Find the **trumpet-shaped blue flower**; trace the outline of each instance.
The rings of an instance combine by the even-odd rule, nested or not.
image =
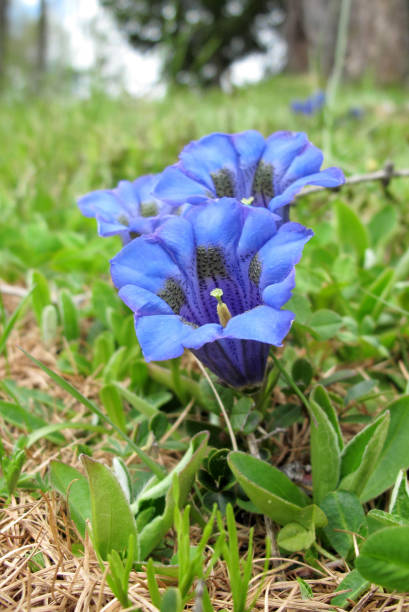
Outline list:
[[[294,314],[280,309],[289,300],[294,284],[294,265],[299,261],[304,244],[312,235],[312,231],[296,223],[286,223],[277,228],[276,216],[266,209],[246,206],[231,198],[222,198],[202,205],[193,206],[182,216],[171,217],[157,228],[153,234],[138,237],[126,246],[111,262],[111,274],[120,296],[135,314],[135,330],[146,360],[165,360],[180,356],[185,348],[190,350],[225,383],[235,387],[254,386],[262,381],[270,345],[280,346],[291,326]]]
[[[109,190],[96,190],[78,199],[78,205],[82,213],[88,217],[95,217],[98,224],[98,234],[105,237],[119,234],[125,244],[137,235],[152,232],[168,213],[172,211],[173,207],[152,197],[152,192],[157,182],[159,175],[145,175],[132,182],[121,180],[116,188]]]
[[[322,109],[325,104],[326,99],[324,91],[319,91],[304,100],[295,100],[291,102],[291,108],[295,113],[300,114],[311,115],[317,112]]]
[[[320,170],[323,160],[322,152],[308,141],[306,134],[284,131],[274,133],[266,139],[257,131],[251,130],[234,134],[213,133],[187,145],[180,154],[180,161],[163,172],[154,191],[155,196],[171,205],[178,206],[183,203],[198,204],[209,199],[231,197],[258,207],[265,207],[278,213],[282,222],[287,222],[289,213],[288,206],[304,185],[312,184],[327,187],[337,187],[345,181],[342,170],[334,167]]]

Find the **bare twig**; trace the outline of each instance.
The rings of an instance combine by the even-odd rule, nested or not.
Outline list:
[[[336,188],[336,190],[340,189],[345,186],[349,186],[366,182],[381,181],[386,188],[393,178],[409,178],[409,169],[395,170],[392,162],[387,161],[383,169],[374,172],[354,175],[347,177],[344,184]],[[294,197],[295,199],[299,199],[310,194],[323,191],[330,188],[319,186],[312,186],[302,191]]]

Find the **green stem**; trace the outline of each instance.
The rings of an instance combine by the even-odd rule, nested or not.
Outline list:
[[[298,387],[291,376],[288,374],[274,354],[271,354],[275,364],[289,385],[300,399],[307,409],[309,411],[310,408],[308,400]]]

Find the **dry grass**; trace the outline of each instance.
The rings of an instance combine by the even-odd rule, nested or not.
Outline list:
[[[113,612],[123,609],[105,582],[105,573],[98,563],[88,538],[83,543],[83,552],[78,553],[75,545],[80,539],[67,513],[65,500],[50,492],[34,496],[26,492],[19,492],[19,496],[0,510],[0,610],[19,611],[38,611]],[[321,563],[321,570],[314,569],[303,562],[299,555],[291,559],[273,558],[262,590],[254,608],[260,612],[274,611],[278,612],[336,610],[329,604],[335,590],[349,569],[341,561]],[[25,387],[43,389],[59,398],[63,398],[66,405],[73,407],[74,400],[58,388],[52,385],[46,375],[32,364],[16,346],[21,346],[52,368],[56,369],[56,347],[45,347],[41,342],[36,327],[28,317],[18,330],[14,330],[9,342],[8,363],[0,358],[0,378],[9,377]],[[29,453],[26,472],[45,475],[51,460],[58,458],[79,468],[78,457],[73,447],[87,438],[80,439],[78,429],[71,437],[73,441],[63,448],[57,448],[43,439]],[[356,612],[383,611],[409,612],[409,596],[387,594],[374,586],[350,609]],[[214,568],[207,585],[215,611],[234,611],[226,567],[220,561]],[[157,610],[150,602],[145,572],[133,572],[130,577],[129,596],[133,606],[147,612]],[[249,595],[249,602],[257,591],[262,575],[264,547],[264,527],[261,521],[256,525],[253,573]],[[293,461],[305,446],[308,433],[304,427],[294,427],[290,434],[293,446],[282,449],[287,461]],[[95,397],[98,387],[93,379],[85,379],[78,376],[69,378],[88,397]],[[16,431],[0,422],[0,433],[6,450],[11,448]],[[296,576],[302,577],[311,587],[314,598],[307,600],[302,599]],[[242,555],[246,553],[248,533],[247,526],[239,526],[239,535]],[[166,466],[174,462],[175,455],[163,454],[160,459]],[[191,533],[192,544],[200,538],[200,530],[194,526]],[[79,421],[83,419],[81,406],[76,406]],[[164,588],[172,583],[167,578],[159,583]],[[56,413],[52,419],[62,419],[61,414]],[[96,449],[96,456],[103,456],[103,451]],[[186,609],[194,610],[193,600]],[[38,565],[41,552],[42,563]]]

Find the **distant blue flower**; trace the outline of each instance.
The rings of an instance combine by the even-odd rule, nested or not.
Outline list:
[[[137,238],[127,245],[111,262],[111,274],[120,296],[135,314],[135,330],[146,360],[168,360],[179,356],[188,348],[225,383],[238,388],[256,385],[262,381],[270,345],[280,346],[291,326],[294,314],[280,309],[289,300],[294,284],[294,266],[300,259],[303,247],[312,235],[312,231],[296,223],[284,223],[277,229],[274,216],[267,209],[245,206],[230,197],[191,207],[184,215],[171,217],[156,229],[155,233]]]
[[[295,113],[300,114],[312,115],[322,109],[325,104],[325,92],[319,91],[304,100],[295,100],[291,102],[291,108]]]
[[[266,207],[279,214],[283,222],[288,220],[288,205],[305,185],[312,184],[327,187],[337,187],[345,181],[342,170],[334,167],[320,170],[323,160],[322,152],[310,143],[305,133],[282,131],[274,133],[266,139],[257,131],[251,130],[232,135],[219,133],[211,134],[191,143],[184,148],[180,155],[180,161],[164,170],[154,191],[156,197],[176,207],[182,203],[198,204],[209,199],[229,197],[260,207]]]
[[[96,190],[78,199],[78,205],[84,215],[88,217],[95,217],[98,223],[98,234],[105,237],[119,234],[125,244],[137,235],[152,232],[163,219],[165,215],[171,212],[173,207],[158,200],[152,196],[152,192],[157,182],[159,175],[145,175],[132,182],[121,180],[116,188],[109,190]]]

